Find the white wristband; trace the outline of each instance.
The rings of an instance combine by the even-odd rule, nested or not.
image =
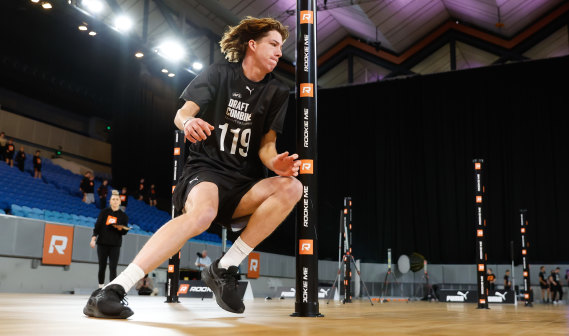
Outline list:
[[[194,118],[195,117],[190,117],[184,121],[183,122],[183,127],[185,127],[186,123]]]

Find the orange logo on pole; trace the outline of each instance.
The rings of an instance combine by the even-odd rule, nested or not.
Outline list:
[[[314,19],[313,11],[305,10],[300,12],[300,24],[313,24],[314,22],[313,17]]]
[[[482,196],[476,196],[476,203],[482,203]]]
[[[248,261],[248,267],[247,278],[259,278],[260,272],[260,254],[255,252],[253,252],[249,254]]]
[[[180,155],[180,149],[179,147],[175,147],[174,150],[174,155]]]
[[[483,230],[479,229],[481,230],[477,230],[477,236],[479,237],[483,237]]]
[[[484,264],[478,264],[478,271],[484,271]]]
[[[300,239],[299,242],[299,254],[304,255],[313,255],[313,240],[311,239]]]
[[[475,168],[476,170],[480,170],[481,168],[481,163],[475,163]]]
[[[172,187],[172,192],[173,194],[176,187],[174,184]]]
[[[58,265],[70,265],[71,263],[73,242],[73,236],[74,228],[70,226],[66,226],[46,223],[45,225],[43,250],[42,261],[43,264]]]
[[[174,265],[169,264],[168,267],[168,273],[174,273]]]
[[[300,174],[313,174],[313,160],[307,159],[303,159],[305,160],[300,160],[301,162],[300,170],[299,171]]]
[[[314,91],[313,93],[314,85],[311,83],[301,83],[300,86],[300,97],[314,97]]]

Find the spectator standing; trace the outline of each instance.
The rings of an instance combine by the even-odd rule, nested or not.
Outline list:
[[[209,266],[211,264],[211,260],[207,255],[207,250],[204,249],[201,253],[197,253],[198,257],[196,260],[195,264],[201,272],[204,268],[205,268]]]
[[[145,179],[143,178],[141,178],[139,183],[138,188],[136,195],[136,199],[141,201],[145,201],[146,192],[145,183]]]
[[[99,215],[93,233],[90,245],[93,249],[97,244],[97,252],[99,264],[98,277],[99,288],[104,287],[104,281],[107,264],[109,260],[110,282],[117,276],[117,267],[120,254],[120,248],[122,244],[122,236],[127,233],[128,217],[124,212],[120,210],[120,200],[118,191],[113,190],[109,203],[110,207],[102,209]]]
[[[42,160],[40,156],[40,152],[41,151],[37,150],[33,158],[34,175],[34,179],[35,178],[41,179],[42,173],[41,175],[42,165]]]
[[[6,163],[11,167],[13,167],[13,160],[15,153],[15,146],[12,139],[9,139],[6,146],[5,159]]]
[[[24,172],[26,155],[24,151],[24,147],[22,145],[19,150],[16,154],[15,160],[16,162],[16,164],[20,171]]]
[[[157,198],[156,189],[154,184],[151,184],[148,194],[149,205],[155,207],[157,204]]]
[[[512,284],[510,278],[510,270],[506,270],[505,272],[504,279],[504,290],[507,291],[511,290],[512,286]]]
[[[94,202],[94,176],[90,171],[86,172],[82,181],[81,180],[80,189],[83,194],[83,202],[87,204],[95,203]]]
[[[488,287],[489,291],[493,293],[495,290],[495,285],[496,277],[493,273],[492,269],[490,268],[487,269],[487,273]]]
[[[549,303],[551,295],[549,282],[547,280],[546,272],[544,266],[541,266],[540,269],[539,277],[539,281],[541,289],[542,303]]]
[[[5,136],[5,132],[0,132],[0,161],[4,161],[5,159],[6,146],[7,140]]]
[[[105,208],[107,201],[106,203],[108,192],[108,181],[106,178],[99,187],[97,191],[99,199],[99,202],[100,208]]]
[[[121,199],[120,209],[125,212],[126,212],[126,208],[128,204],[128,200],[127,187],[123,187],[120,194],[120,201]]]
[[[558,298],[557,303],[562,303],[563,297],[563,290],[562,285],[560,272],[560,268],[558,267],[557,267],[554,272],[554,279],[556,283],[555,289],[554,289],[557,294],[558,292]]]

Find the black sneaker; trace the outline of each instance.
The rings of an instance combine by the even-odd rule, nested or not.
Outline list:
[[[119,285],[113,284],[101,289],[99,288],[92,293],[86,305],[83,310],[84,314],[91,317],[121,319],[125,319],[133,315],[134,313],[130,308],[126,306],[126,294],[124,288]]]
[[[228,269],[218,268],[219,259],[203,270],[201,274],[202,280],[207,284],[214,294],[217,302],[220,307],[230,312],[237,313],[244,313],[245,307],[238,293],[238,268],[235,266],[230,266]]]

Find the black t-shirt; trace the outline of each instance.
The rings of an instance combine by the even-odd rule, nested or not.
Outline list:
[[[15,146],[12,144],[8,144],[6,150],[6,156],[11,159],[13,158],[15,150]]]
[[[543,280],[544,282],[548,282],[546,281],[545,272],[540,272],[539,275],[540,280]]]
[[[119,196],[119,197],[121,201],[121,206],[122,206],[126,207],[128,204],[128,195],[126,194],[121,193]]]
[[[81,190],[85,193],[94,193],[94,181],[90,180],[89,178],[85,177],[82,181],[80,186]]]
[[[508,275],[505,275],[504,277],[505,283],[504,281],[505,285],[505,290],[507,290],[511,288],[510,280]]]
[[[34,155],[33,162],[34,168],[39,169],[41,169],[42,161],[41,157],[37,155]]]
[[[121,246],[122,242],[122,236],[126,234],[128,230],[117,230],[112,224],[128,225],[128,217],[122,210],[113,211],[110,207],[102,210],[101,211],[95,224],[93,232],[93,236],[97,236],[97,244],[102,245]]]
[[[16,154],[16,156],[15,161],[19,163],[24,163],[25,161],[26,155],[24,151],[18,151]]]
[[[261,139],[271,129],[281,134],[288,104],[289,88],[269,73],[261,82],[254,82],[246,78],[243,72],[242,63],[232,63],[225,61],[211,65],[206,71],[197,76],[186,88],[180,97],[187,101],[193,101],[201,108],[197,116],[210,124],[214,127],[212,135],[205,140],[190,145],[187,163],[194,172],[203,168],[236,172],[248,177],[254,178],[267,176],[267,172],[258,155]]]
[[[487,278],[489,282],[493,282],[495,279],[495,275],[493,274],[489,274],[488,273]]]

